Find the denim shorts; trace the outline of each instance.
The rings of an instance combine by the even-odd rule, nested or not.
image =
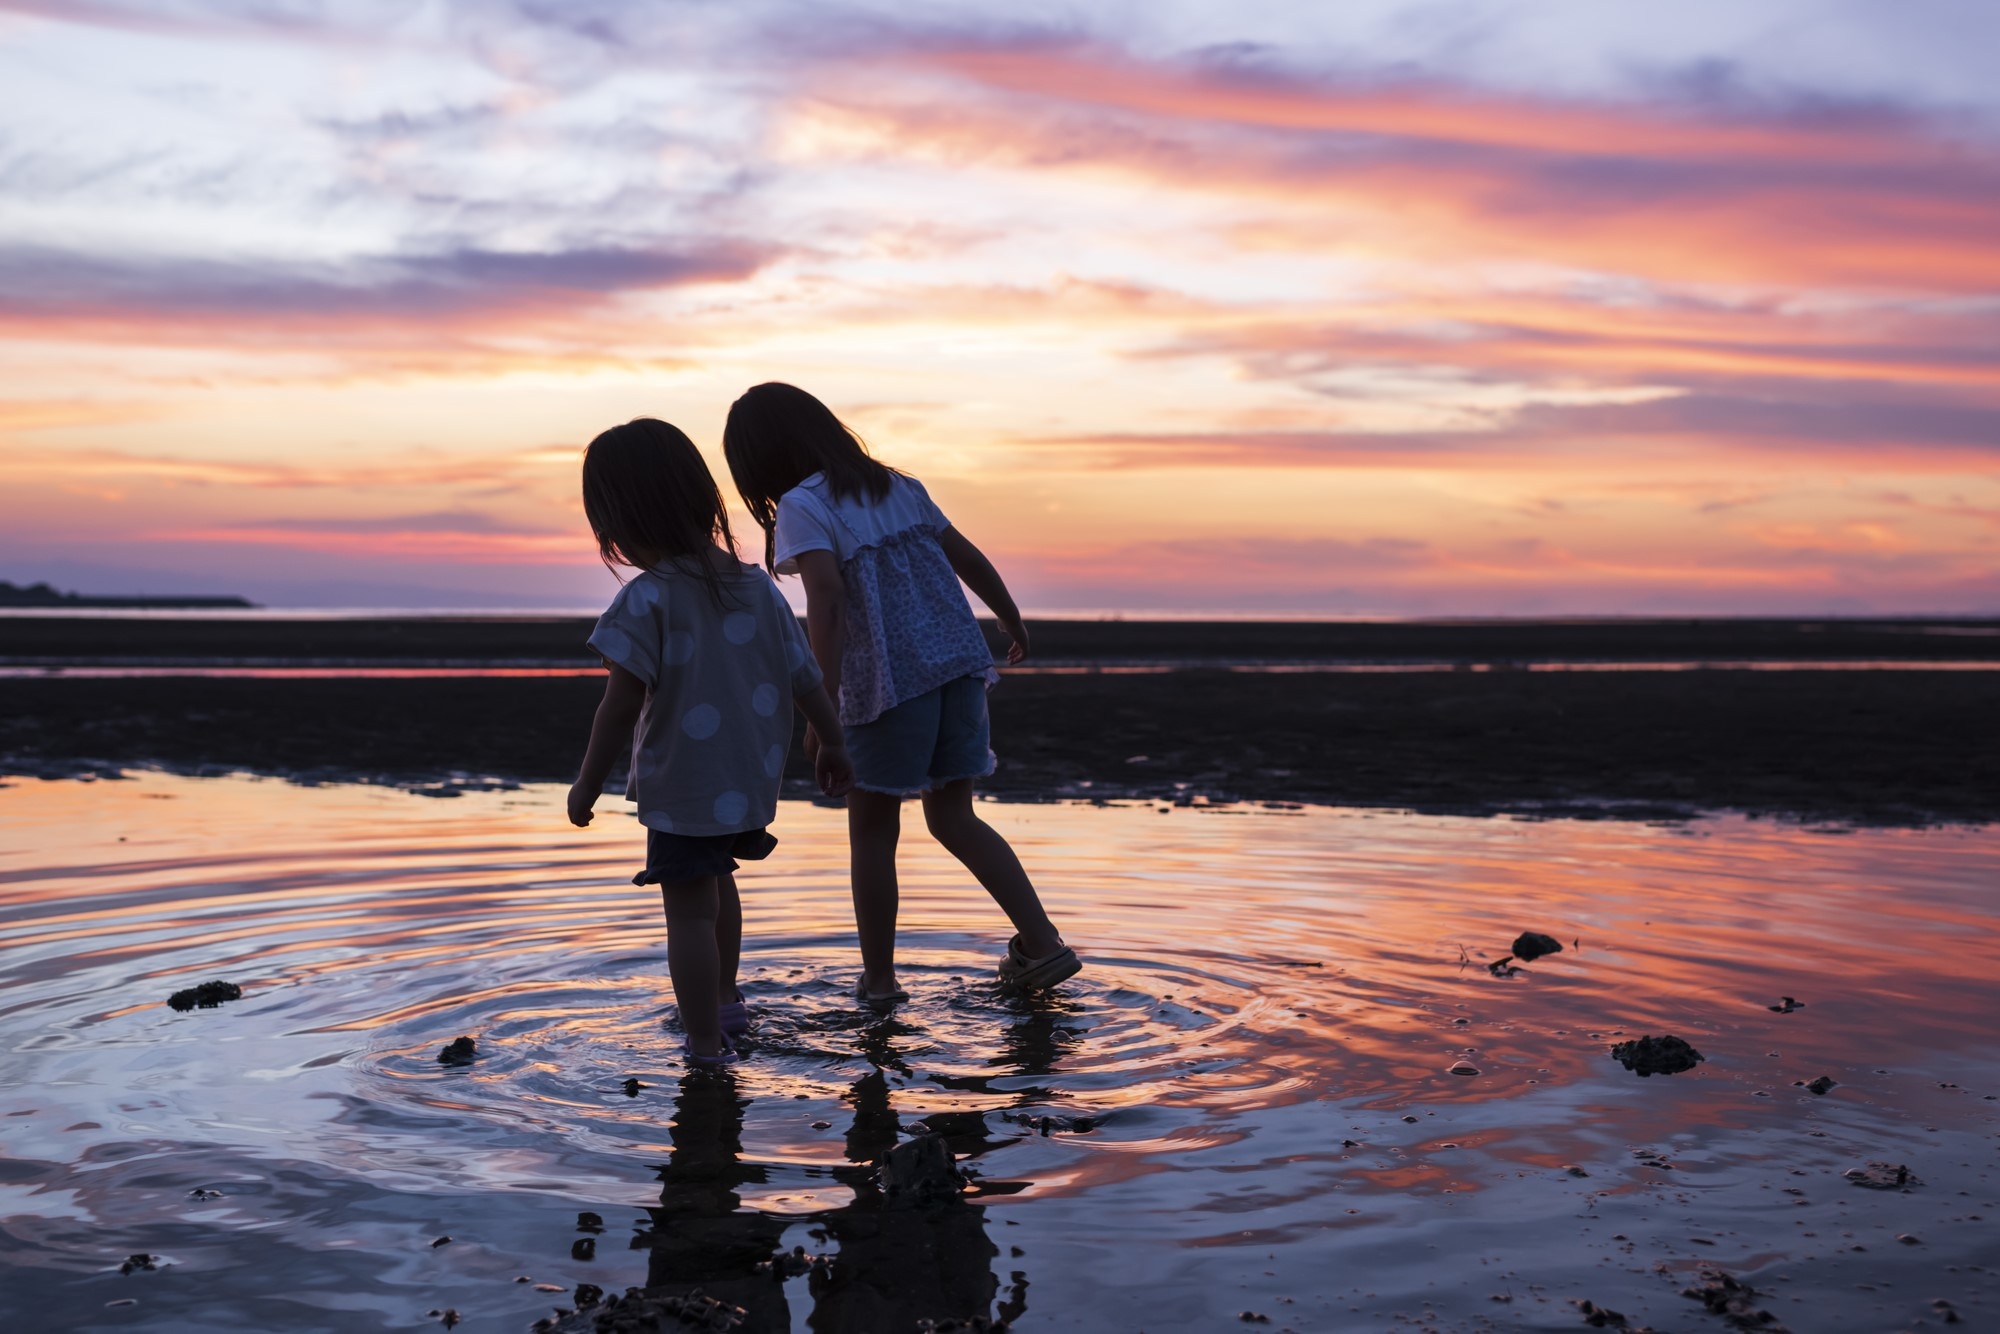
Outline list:
[[[778,842],[764,827],[752,830],[708,836],[682,835],[647,829],[647,867],[632,880],[635,886],[732,874],[739,867],[736,859],[761,860],[768,857]]]
[[[952,782],[991,775],[997,763],[990,747],[990,730],[984,676],[966,676],[896,705],[870,722],[845,728],[858,789],[893,795],[910,795],[935,789]]]

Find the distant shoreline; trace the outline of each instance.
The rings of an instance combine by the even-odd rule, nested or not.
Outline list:
[[[178,610],[198,611],[257,610],[257,604],[237,595],[156,596],[152,595],[85,595],[57,590],[45,582],[22,586],[0,579],[0,608],[42,610]]]

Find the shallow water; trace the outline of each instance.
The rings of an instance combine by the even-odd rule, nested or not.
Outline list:
[[[640,840],[623,818],[570,830],[554,787],[435,800],[380,789],[152,776],[116,783],[17,783],[0,794],[0,1255],[8,1306],[50,1329],[412,1329],[453,1307],[472,1329],[519,1330],[569,1297],[534,1286],[696,1284],[749,1310],[747,1329],[903,1332],[925,1317],[1006,1316],[1016,1329],[1227,1330],[1251,1311],[1277,1329],[1578,1329],[1583,1298],[1663,1330],[1725,1327],[1680,1291],[1703,1265],[1739,1274],[1793,1330],[1876,1330],[1939,1322],[1942,1297],[1974,1328],[2000,1318],[2000,1081],[1992,1035],[2000,1004],[2000,830],[1826,832],[1724,819],[1680,827],[1435,818],[1338,811],[985,806],[1034,871],[1088,970],[1046,1001],[1007,1000],[985,983],[1002,938],[997,914],[912,824],[905,852],[903,979],[915,1000],[887,1018],[854,1009],[841,812],[788,802],[777,855],[742,874],[754,1054],[728,1075],[681,1076],[657,902],[627,883]],[[945,1133],[978,1178],[963,1203],[929,1211],[884,1210],[866,1165],[920,1120]],[[1619,1038],[1671,1031],[1709,1058],[1689,1074],[1639,1079],[1606,1055]],[[1554,933],[1568,948],[1505,979],[1484,969],[1524,927]],[[757,1275],[756,1261],[793,1246],[835,1256],[833,1283]],[[214,977],[242,984],[240,1002],[175,1014],[166,995]],[[1873,1159],[1908,1165],[1922,1184],[1874,1192],[1840,1176]],[[471,1067],[441,1067],[438,1048],[463,1033],[479,1039]],[[161,1256],[154,1271],[117,1272],[135,1251]],[[1822,1098],[1794,1084],[1822,1074],[1839,1082]]]

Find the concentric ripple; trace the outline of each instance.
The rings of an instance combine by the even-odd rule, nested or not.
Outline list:
[[[563,1297],[523,1284],[700,1286],[745,1308],[751,1329],[914,1330],[920,1320],[983,1314],[1031,1327],[1222,1328],[1247,1308],[1304,1330],[1429,1312],[1442,1327],[1491,1319],[1500,1286],[1572,1286],[1665,1326],[1681,1301],[1651,1267],[1849,1272],[1855,1235],[1923,1234],[1925,1247],[1873,1246],[1868,1264],[1911,1267],[1970,1312],[1984,1298],[1964,1261],[1993,1235],[1967,1219],[1994,1189],[1997,835],[1974,831],[1824,833],[1722,820],[1677,829],[1305,812],[1074,806],[982,808],[1020,849],[1087,970],[1049,996],[1008,996],[991,979],[1006,927],[982,894],[914,826],[906,835],[900,977],[913,999],[885,1015],[857,1006],[841,812],[788,803],[775,857],[743,871],[748,1059],[719,1075],[684,1072],[657,900],[628,882],[640,841],[627,819],[570,830],[553,789],[429,799],[386,790],[148,776],[124,783],[31,783],[0,790],[1,1260],[58,1328],[349,1329],[421,1325],[432,1308],[514,1330]],[[943,1134],[973,1181],[957,1204],[911,1213],[888,1209],[871,1165],[919,1127]],[[1620,1037],[1671,1030],[1708,1057],[1693,1073],[1640,1082],[1605,1055]],[[1853,1162],[1896,1155],[1952,1189],[1854,1203],[1832,1191]],[[1486,968],[1524,927],[1556,934],[1566,949],[1505,977]],[[166,996],[215,977],[242,985],[242,1000],[177,1014]],[[1831,1304],[1807,1328],[1872,1328],[1901,1309]],[[835,1263],[785,1280],[756,1266],[795,1245]],[[441,1047],[474,1037],[476,1059],[446,1065]],[[156,1268],[120,1275],[117,1262],[142,1251]],[[1821,1073],[1838,1081],[1824,1098],[1798,1086]]]

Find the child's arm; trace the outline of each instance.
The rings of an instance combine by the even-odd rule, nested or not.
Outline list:
[[[597,709],[579,776],[568,795],[568,817],[575,826],[587,826],[592,820],[594,802],[602,792],[608,774],[622,747],[629,739],[645,700],[646,686],[640,678],[620,666],[608,663],[609,672],[605,693]]]
[[[854,776],[852,764],[846,752],[844,733],[831,699],[822,682],[804,694],[795,696],[795,703],[818,738],[818,744],[812,757],[819,786],[827,796],[842,796],[851,788]]]
[[[982,552],[955,528],[947,528],[939,537],[939,542],[953,570],[966,585],[993,613],[1000,627],[1011,639],[1006,658],[1011,665],[1021,662],[1029,653],[1029,638],[1018,609],[998,572]]]
[[[830,700],[839,698],[846,604],[844,579],[834,552],[822,549],[797,553],[796,560],[807,598],[807,638],[822,672],[825,692]],[[826,735],[808,714],[808,720],[820,738]]]

